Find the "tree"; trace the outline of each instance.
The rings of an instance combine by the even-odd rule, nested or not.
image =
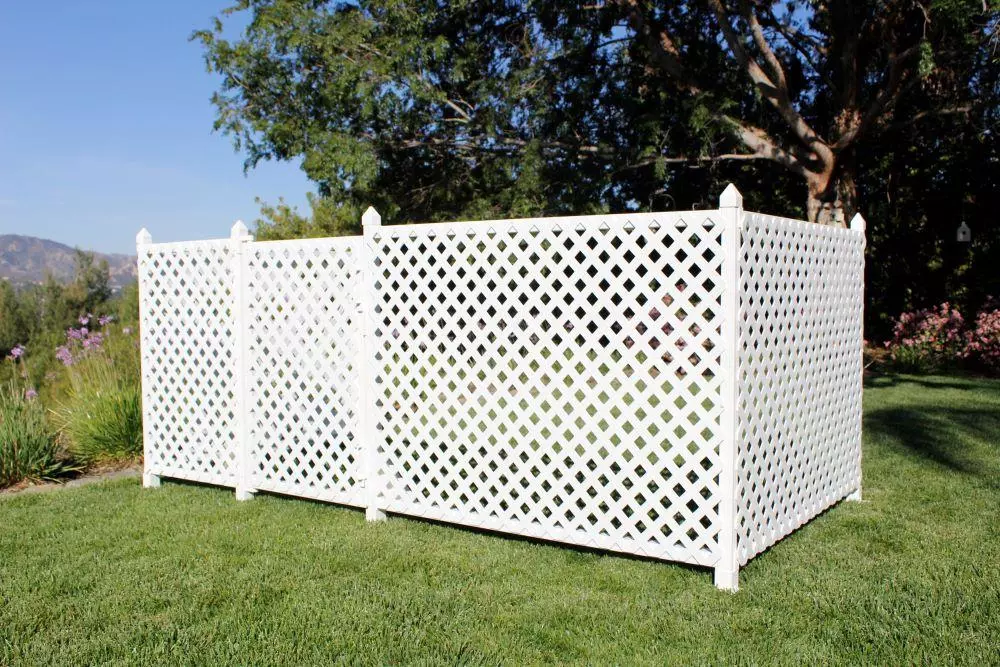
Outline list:
[[[776,3],[762,0],[702,0],[678,2],[607,0],[588,5],[517,1],[494,3],[376,0],[355,3],[294,0],[241,0],[223,16],[249,11],[250,23],[238,40],[226,40],[223,20],[193,36],[203,44],[209,69],[222,74],[216,125],[246,151],[248,169],[262,159],[298,159],[324,195],[352,215],[372,203],[395,221],[642,208],[687,204],[704,196],[696,187],[722,174],[749,173],[781,198],[783,186],[797,182],[806,186],[805,209],[811,220],[836,223],[857,210],[857,152],[898,126],[970,112],[970,69],[987,17],[980,0],[849,0]],[[899,118],[895,110],[920,99],[918,113]]]
[[[31,329],[30,313],[26,312],[22,301],[12,285],[6,280],[0,280],[0,362],[4,359],[16,345],[23,344],[28,341]]]
[[[76,317],[82,314],[96,312],[112,297],[112,291],[110,284],[109,266],[106,259],[97,261],[94,254],[77,249],[75,253],[75,268],[73,281],[65,287],[64,298],[71,317]]]

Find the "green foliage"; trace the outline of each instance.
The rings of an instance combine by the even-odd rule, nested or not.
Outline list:
[[[261,218],[256,221],[256,231],[255,235],[258,240],[339,236],[360,233],[360,212],[353,206],[335,204],[332,199],[318,197],[312,193],[308,193],[307,198],[312,212],[308,217],[299,213],[297,209],[280,200],[275,206],[257,200],[261,207]]]
[[[136,339],[117,330],[107,330],[107,336],[99,346],[66,368],[70,383],[65,396],[54,409],[54,422],[74,459],[87,464],[97,461],[126,459],[142,455],[142,419],[139,356]]]
[[[718,20],[707,3],[595,3],[586,10],[556,2],[442,3],[425,0],[366,0],[356,3],[290,0],[241,0],[209,29],[195,33],[210,70],[221,76],[216,125],[246,154],[248,169],[262,159],[298,160],[320,191],[305,214],[283,205],[264,205],[258,233],[266,239],[356,232],[361,211],[374,204],[387,223],[713,206],[727,181],[737,182],[748,209],[804,217],[803,177],[770,160],[712,161],[707,157],[748,151],[736,134],[741,123],[788,145],[790,130],[723,47]],[[994,213],[995,185],[999,181],[1000,63],[994,48],[998,12],[976,0],[938,0],[923,4],[869,1],[847,3],[750,3],[786,74],[791,105],[831,143],[891,85],[890,64],[899,57],[898,89],[880,117],[848,148],[838,149],[836,177],[856,187],[858,207],[869,222],[868,337],[884,340],[897,314],[949,300],[975,312],[987,294],[1000,292],[1000,229]],[[655,39],[640,39],[628,8],[640,7],[652,37],[670,33],[682,54],[684,78],[667,74]],[[969,222],[975,239],[970,248],[952,242],[958,221]],[[748,40],[748,54],[767,65],[758,47]],[[794,28],[784,35],[775,27],[780,21]]]
[[[19,298],[12,285],[4,280],[0,280],[0,359],[6,357],[12,348],[27,341],[32,327],[30,319],[31,313],[27,303]]]
[[[24,389],[16,383],[12,382],[0,387],[0,489],[25,480],[35,481],[53,479],[74,469],[67,461],[61,449],[49,431],[41,403],[36,398],[26,398]]]
[[[114,313],[118,322],[125,325],[138,323],[140,314],[139,305],[139,291],[137,282],[131,282],[124,287],[118,296],[113,302],[113,308],[109,308],[108,311]],[[101,308],[97,308],[94,312],[100,312]]]

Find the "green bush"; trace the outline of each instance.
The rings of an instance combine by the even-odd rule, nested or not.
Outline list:
[[[16,383],[12,382],[0,389],[0,488],[12,485],[24,480],[48,480],[76,469],[69,462],[47,427],[44,410],[37,399],[25,398],[24,392]]]
[[[85,354],[80,355],[66,368],[70,383],[65,395],[53,412],[55,423],[73,456],[86,465],[98,461],[126,459],[142,455],[142,419],[138,353],[135,336],[118,329],[97,340]]]

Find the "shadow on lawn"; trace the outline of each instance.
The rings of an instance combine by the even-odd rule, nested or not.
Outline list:
[[[979,376],[969,375],[965,376],[957,375],[948,377],[866,373],[863,381],[865,389],[888,388],[909,384],[919,386],[926,389],[957,389],[961,390],[976,389],[985,389],[996,386],[996,382]]]
[[[992,488],[1000,490],[1000,473],[995,456],[984,456],[981,447],[997,455],[1000,444],[1000,412],[986,408],[949,408],[929,404],[916,407],[874,409],[865,414],[864,427],[868,433],[889,439],[911,454],[930,460],[948,469],[978,478]]]

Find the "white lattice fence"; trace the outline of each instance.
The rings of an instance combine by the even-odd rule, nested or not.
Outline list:
[[[368,508],[371,520],[392,512],[578,545],[715,567],[717,585],[734,590],[739,566],[834,502],[860,488],[861,304],[864,236],[863,229],[840,230],[742,212],[738,192],[729,188],[720,210],[381,227],[374,211],[365,214],[365,237],[255,243],[238,223],[230,240],[153,245],[145,231],[139,240],[147,485],[156,485],[160,475],[233,486],[241,499],[266,490]]]
[[[739,330],[739,367],[740,397],[737,469],[739,473],[738,547],[740,565],[860,487],[862,337],[864,236],[855,230],[828,227],[747,212],[742,236],[740,293],[742,324]]]
[[[358,482],[361,460],[358,440],[361,348],[360,343],[360,239],[345,238],[246,244],[246,331],[249,437],[252,488],[359,506],[364,504]]]
[[[233,272],[233,246],[226,240],[171,244],[138,243],[138,264],[141,289],[141,309],[145,468],[148,473],[228,486],[236,486],[240,404],[237,385],[239,372],[235,279]]]
[[[718,493],[721,402],[721,294],[722,228],[710,214],[693,212],[381,228],[373,235],[378,261],[376,293],[377,315],[380,506],[391,511],[564,542],[713,566],[718,556]]]

